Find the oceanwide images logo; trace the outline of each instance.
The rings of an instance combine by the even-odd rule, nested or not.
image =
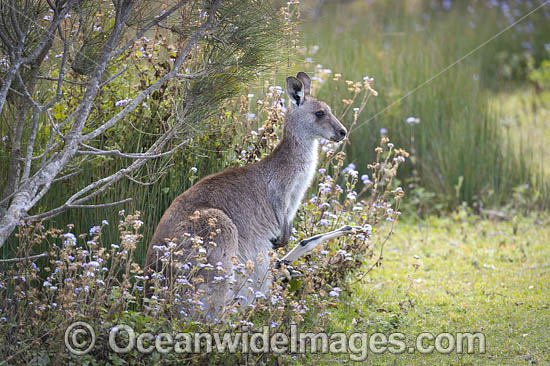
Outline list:
[[[257,353],[292,354],[318,353],[329,354],[348,354],[352,361],[362,361],[367,359],[369,353],[377,354],[389,352],[393,354],[414,353],[428,353],[437,352],[445,354],[453,353],[462,354],[486,353],[485,335],[481,333],[442,333],[434,335],[428,332],[420,333],[414,338],[414,342],[403,333],[365,333],[357,332],[349,334],[343,333],[320,333],[300,332],[296,324],[291,324],[289,333],[275,332],[268,326],[263,326],[262,331],[255,332],[246,327],[237,332],[213,333],[198,332],[194,333],[137,333],[128,325],[121,324],[111,328],[108,338],[108,346],[113,352],[121,354],[136,351],[145,354],[156,352],[166,354],[171,352],[188,354],[195,353]],[[80,321],[70,325],[65,332],[65,344],[70,353],[82,355],[89,353],[94,347],[97,339],[93,328],[87,323]]]

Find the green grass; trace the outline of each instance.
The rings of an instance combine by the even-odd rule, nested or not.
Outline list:
[[[304,25],[304,40],[309,49],[304,56],[313,58],[312,62],[305,65],[308,70],[314,70],[317,64],[343,74],[344,79],[357,81],[368,75],[375,78],[374,86],[379,92],[359,118],[357,128],[352,132],[348,158],[359,166],[363,166],[372,159],[374,147],[379,138],[381,127],[388,129],[388,136],[399,146],[413,152],[416,157],[416,165],[409,164],[400,174],[403,179],[410,177],[414,169],[418,172],[422,187],[447,197],[454,197],[454,186],[463,178],[458,199],[451,203],[455,206],[464,201],[472,203],[488,192],[494,193],[491,204],[501,203],[509,197],[513,187],[527,182],[546,192],[542,187],[548,184],[535,177],[540,173],[539,167],[530,160],[526,150],[511,149],[507,134],[500,129],[499,121],[504,117],[489,107],[493,91],[511,88],[510,79],[514,79],[515,87],[521,78],[523,59],[522,41],[530,40],[536,58],[545,57],[542,30],[550,31],[548,24],[541,23],[542,13],[536,13],[528,20],[537,24],[533,33],[527,34],[519,33],[514,29],[504,33],[472,55],[446,70],[458,60],[502,30],[502,15],[496,9],[488,9],[481,3],[472,15],[456,1],[450,11],[430,7],[428,1],[383,1],[363,2],[359,1],[326,7],[320,18]],[[347,97],[347,91],[327,77],[325,82],[316,86],[318,95],[334,106],[342,105],[341,100]],[[410,116],[421,118],[421,123],[412,127],[404,122]],[[352,122],[351,113],[343,121],[348,127]],[[310,52],[314,45],[320,46],[316,53]],[[475,22],[475,29],[468,26],[470,21]],[[519,128],[514,133],[523,134]]]
[[[502,126],[510,136],[516,153],[527,152],[530,154],[530,161],[535,165],[533,168],[543,172],[547,178],[550,176],[550,162],[546,159],[550,154],[550,146],[547,141],[550,141],[550,126],[548,122],[550,118],[550,91],[545,91],[537,94],[533,88],[522,88],[512,92],[506,92],[496,93],[491,99],[491,107],[498,111],[503,117],[500,122]]]
[[[485,334],[487,350],[485,354],[464,355],[450,354],[410,354],[394,355],[387,353],[380,355],[369,354],[366,364],[373,365],[530,365],[527,359],[531,358],[541,365],[550,365],[550,246],[550,226],[548,217],[515,218],[508,222],[496,222],[484,220],[463,213],[449,218],[431,218],[419,223],[400,223],[395,234],[385,247],[383,266],[375,270],[361,283],[354,286],[352,297],[347,295],[331,318],[332,331],[378,333],[400,332],[406,334],[408,345],[414,344],[414,336],[422,332],[440,333],[481,332]],[[347,357],[325,356],[317,360],[321,364],[346,361]]]

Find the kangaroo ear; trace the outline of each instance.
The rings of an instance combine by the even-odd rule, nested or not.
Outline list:
[[[298,79],[303,83],[304,87],[304,94],[306,95],[310,95],[311,80],[309,76],[304,72],[299,72],[297,75],[297,79]]]
[[[305,95],[304,91],[304,87],[303,83],[299,80],[293,77],[287,77],[286,82],[287,80],[287,90],[289,97],[293,104],[299,106],[303,104]]]

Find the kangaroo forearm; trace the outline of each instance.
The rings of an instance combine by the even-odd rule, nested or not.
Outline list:
[[[309,253],[315,249],[318,245],[330,239],[337,238],[344,235],[356,232],[362,229],[359,227],[354,227],[347,225],[336,230],[323,234],[319,234],[309,238],[303,240],[280,260],[279,261],[285,264],[290,264],[294,262],[303,256]]]

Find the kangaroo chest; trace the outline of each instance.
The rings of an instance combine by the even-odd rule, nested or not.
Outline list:
[[[292,222],[305,193],[311,183],[312,180],[316,171],[317,163],[317,142],[315,142],[309,154],[306,158],[306,163],[296,170],[296,174],[289,188],[289,194],[287,197],[287,216],[290,222]]]

